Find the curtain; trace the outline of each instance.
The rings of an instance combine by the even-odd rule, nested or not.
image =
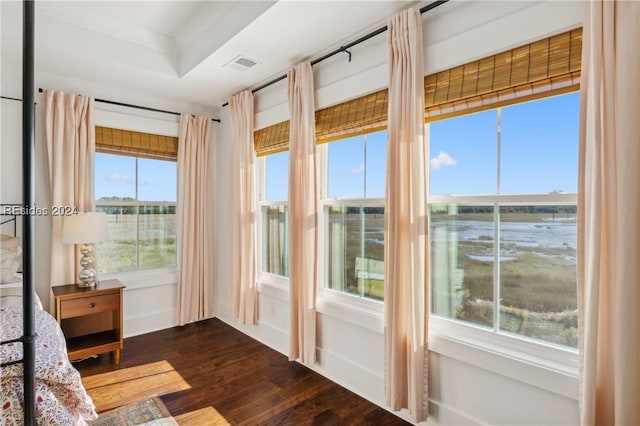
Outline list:
[[[428,413],[427,394],[426,357],[428,310],[428,245],[426,143],[424,135],[424,87],[422,34],[422,22],[420,12],[410,8],[388,21],[388,40],[390,73],[389,94],[387,172],[385,202],[385,308],[384,312],[385,356],[385,389],[387,402],[392,409],[408,408],[413,419],[417,421],[425,420]]]
[[[55,91],[45,91],[45,121],[46,153],[48,165],[51,205],[73,206],[79,212],[93,211],[95,207],[94,186],[94,161],[95,143],[94,102],[92,98]],[[74,245],[62,243],[62,216],[52,215],[51,220],[51,252],[50,281],[52,285],[73,283],[77,281],[79,254]]]
[[[293,67],[288,73],[288,89],[290,124],[289,195],[288,194],[290,227],[289,231],[291,260],[290,265],[291,328],[289,360],[298,360],[304,364],[312,366],[315,362],[316,318],[315,303],[317,272],[316,248],[317,240],[317,176],[315,134],[315,113],[313,75],[310,62],[306,61]]]
[[[631,425],[640,422],[640,234],[640,205],[638,192],[640,184],[640,82],[640,2],[593,0],[584,3],[585,11],[582,65],[578,209],[578,273],[580,385],[580,407],[581,423],[585,425]]]
[[[210,119],[202,116],[193,117],[182,113],[180,123],[177,167],[178,171],[178,201],[177,205],[178,223],[178,276],[177,305],[178,321],[180,325],[211,317],[213,313],[213,272],[212,268],[213,252],[212,244],[213,240],[212,227],[213,216],[211,190],[212,192],[210,162]]]
[[[256,324],[258,313],[258,295],[256,277],[256,249],[254,184],[254,167],[255,157],[253,132],[254,126],[254,102],[253,95],[249,89],[233,96],[229,101],[231,128],[231,164],[232,176],[231,183],[234,200],[230,207],[233,220],[233,231],[232,244],[233,248],[232,263],[233,309],[235,317],[243,324]]]

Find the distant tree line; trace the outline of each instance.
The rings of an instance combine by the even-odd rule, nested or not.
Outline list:
[[[137,213],[145,215],[160,214],[176,214],[176,205],[140,205],[138,206],[101,206],[100,210],[108,214],[132,215]],[[137,200],[132,197],[125,197],[112,196],[108,197],[101,197],[96,201],[109,201],[111,202],[116,201],[136,202]]]
[[[342,206],[336,208],[341,210],[340,214],[360,214],[362,209],[364,213],[368,215],[377,214],[384,214],[384,207],[371,207],[349,206]]]

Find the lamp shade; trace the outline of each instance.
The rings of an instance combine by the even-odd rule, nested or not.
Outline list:
[[[105,241],[109,239],[106,214],[102,212],[88,212],[64,217],[62,227],[62,242],[69,244],[78,244],[93,243]]]

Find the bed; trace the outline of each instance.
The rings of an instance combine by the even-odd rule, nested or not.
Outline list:
[[[83,425],[97,417],[93,402],[84,389],[78,371],[72,366],[67,357],[66,343],[63,333],[55,319],[43,309],[39,298],[34,294],[34,312],[36,337],[35,342],[35,417],[37,425]],[[23,344],[20,340],[23,333],[23,285],[21,279],[21,244],[19,238],[2,234],[0,240],[0,336],[3,343],[0,347],[0,360],[2,364],[0,379],[0,421],[4,426],[24,425],[24,366],[20,361],[23,357]]]

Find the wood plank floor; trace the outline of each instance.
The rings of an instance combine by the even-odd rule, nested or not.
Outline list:
[[[116,391],[109,387],[121,380],[142,380],[143,386],[149,394],[158,394],[180,425],[216,425],[220,424],[243,425],[344,425],[360,424],[381,425],[407,425],[408,423],[296,362],[289,362],[286,357],[216,319],[204,321],[125,339],[120,367],[113,365],[113,357],[108,354],[74,364],[81,374],[89,393],[95,392],[96,404],[102,412],[98,402],[112,407],[129,398],[141,396],[140,390]],[[114,371],[118,373],[99,376],[95,375]]]

